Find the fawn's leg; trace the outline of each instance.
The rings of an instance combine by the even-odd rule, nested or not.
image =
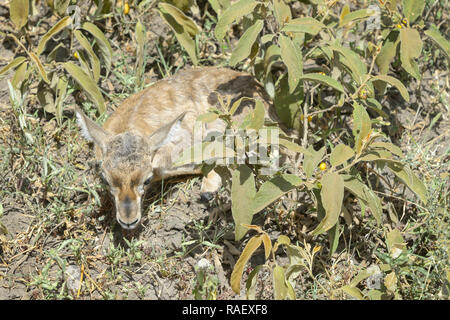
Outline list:
[[[222,180],[219,174],[218,174],[213,170],[212,170],[206,175],[208,176],[203,177],[201,188],[201,199],[206,201],[210,201],[213,197],[214,193],[218,191],[222,184]]]

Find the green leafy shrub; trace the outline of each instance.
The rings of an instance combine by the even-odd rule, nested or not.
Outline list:
[[[434,25],[427,28],[422,18],[425,2],[412,0],[398,1],[374,1],[377,6],[351,11],[348,5],[344,5],[338,15],[332,6],[337,2],[315,1],[300,6],[311,16],[293,17],[290,1],[276,0],[267,1],[243,0],[232,2],[215,0],[209,2],[218,16],[214,34],[220,43],[230,43],[233,25],[240,30],[240,37],[233,47],[228,63],[232,67],[238,66],[251,71],[264,85],[268,94],[272,97],[278,115],[287,125],[299,130],[299,139],[285,142],[283,146],[297,153],[296,165],[269,177],[263,176],[245,164],[226,166],[232,181],[231,195],[236,240],[242,239],[255,214],[263,210],[290,191],[305,192],[313,200],[320,224],[310,233],[315,236],[328,232],[331,254],[336,250],[340,234],[339,216],[345,213],[344,194],[351,193],[360,204],[362,214],[369,209],[380,228],[383,220],[383,203],[373,185],[363,180],[368,169],[380,179],[382,170],[387,169],[416,194],[423,203],[427,203],[427,191],[423,183],[403,160],[404,156],[400,148],[389,141],[382,130],[389,125],[388,117],[379,101],[391,85],[406,102],[410,99],[407,88],[410,77],[402,75],[403,71],[417,80],[421,80],[421,71],[417,62],[422,52],[423,40],[431,39],[448,58],[449,43]],[[206,122],[219,117],[229,120],[229,128],[251,128],[247,125],[233,123],[231,105],[226,112],[216,110],[199,119]],[[261,242],[265,233],[258,229],[261,235],[250,239],[240,258],[245,262]],[[172,16],[184,29],[184,37],[188,38],[189,29],[197,30],[188,18]],[[236,293],[241,291],[237,283],[244,265],[237,263],[231,282]],[[284,280],[279,283],[289,284],[285,269],[277,265],[272,271]],[[189,48],[175,34],[196,64],[191,41]],[[344,129],[346,115],[351,110],[351,131]],[[292,294],[280,294],[278,285],[274,296],[294,298]],[[368,31],[363,27],[369,23],[375,24]],[[256,107],[252,119],[258,119],[258,111]],[[335,139],[338,131],[342,139]],[[258,268],[251,273],[253,278],[257,272]],[[248,293],[251,286],[247,283]]]

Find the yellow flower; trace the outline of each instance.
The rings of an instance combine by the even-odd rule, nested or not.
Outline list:
[[[402,25],[401,24],[397,24],[397,28],[401,29],[402,27]]]
[[[319,166],[319,168],[321,171],[325,171],[327,168],[326,163],[322,162],[321,162]]]
[[[312,120],[312,116],[308,116],[307,118],[308,122],[311,122]],[[304,115],[301,115],[300,118],[301,121],[305,120],[304,119]]]
[[[128,2],[125,2],[123,10],[123,12],[126,16],[129,12],[129,8],[130,9]]]
[[[367,99],[368,95],[368,93],[367,89],[361,89],[359,92],[359,98],[363,100]]]
[[[78,59],[79,56],[78,55],[77,50],[76,53],[75,51],[73,55],[75,59]]]
[[[313,255],[318,252],[321,248],[321,246],[317,245],[313,248],[312,254],[313,252]]]

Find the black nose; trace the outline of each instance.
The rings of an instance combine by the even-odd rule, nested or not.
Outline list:
[[[200,197],[201,201],[206,202],[208,202],[212,200],[214,196],[215,195],[211,192],[202,192],[200,195]]]

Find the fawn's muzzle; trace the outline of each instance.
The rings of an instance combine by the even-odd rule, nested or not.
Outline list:
[[[126,196],[124,200],[118,202],[116,207],[117,209],[117,213],[116,217],[118,222],[123,228],[128,230],[133,229],[138,225],[141,219],[140,204],[140,199],[133,200]]]

